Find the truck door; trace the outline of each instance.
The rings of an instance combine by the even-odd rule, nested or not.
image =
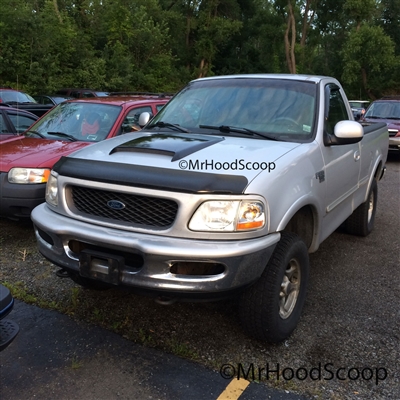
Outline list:
[[[325,143],[323,149],[323,154],[325,165],[326,193],[325,223],[333,229],[337,229],[332,225],[339,225],[353,212],[353,196],[358,187],[360,168],[360,143],[346,144],[331,144]],[[336,123],[340,121],[350,119],[347,111],[345,99],[337,85],[331,83],[325,86],[325,120],[324,135],[328,136],[333,134]]]

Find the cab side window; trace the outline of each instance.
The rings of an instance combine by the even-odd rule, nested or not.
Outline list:
[[[325,123],[325,129],[328,134],[333,134],[334,130],[334,126],[340,121],[347,120],[349,119],[344,100],[340,92],[339,88],[335,85],[329,85],[330,92],[329,101],[329,108]]]

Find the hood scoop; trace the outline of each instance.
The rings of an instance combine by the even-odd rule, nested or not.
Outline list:
[[[117,152],[139,152],[168,155],[172,156],[171,162],[179,160],[187,156],[224,140],[224,137],[212,137],[204,135],[187,134],[183,135],[175,134],[153,134],[155,135],[142,136],[126,142],[114,148],[110,151],[110,155]]]

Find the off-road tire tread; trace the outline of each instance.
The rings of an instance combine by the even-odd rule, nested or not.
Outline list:
[[[365,237],[370,234],[373,229],[376,210],[377,209],[378,189],[377,183],[374,178],[368,196],[367,200],[358,207],[347,219],[344,224],[345,229],[348,233],[353,235]],[[374,196],[374,208],[372,217],[370,222],[368,224],[368,216],[369,200],[372,192]]]
[[[309,269],[308,251],[304,242],[296,234],[283,232],[279,241],[260,279],[251,287],[244,292],[241,297],[239,307],[239,316],[244,330],[251,336],[259,340],[273,343],[282,341],[286,339],[296,327],[304,302],[307,285]],[[305,257],[305,264],[301,269],[301,283],[302,287],[293,313],[283,325],[287,325],[285,329],[281,329],[282,321],[279,315],[279,305],[276,299],[279,298],[280,286],[282,280],[278,277],[283,276],[282,265],[290,252],[301,252]],[[279,280],[278,284],[275,282]]]

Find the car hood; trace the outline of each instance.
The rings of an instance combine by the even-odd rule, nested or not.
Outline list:
[[[287,142],[241,137],[194,134],[166,133],[153,133],[141,132],[134,134],[129,134],[92,145],[90,149],[83,149],[75,153],[71,157],[92,161],[117,163],[161,168],[172,170],[186,170],[210,173],[246,176],[249,181],[265,169],[267,169],[270,163],[274,163],[281,157],[302,144],[291,142]]]
[[[10,134],[1,134],[0,137],[0,142],[8,141],[10,140],[17,139],[18,137],[17,135],[13,133],[8,133]]]
[[[0,171],[7,172],[14,167],[29,167],[34,168],[36,167],[51,168],[60,157],[67,155],[89,144],[88,142],[71,142],[56,140],[49,140],[37,138],[28,138],[23,136],[7,141],[6,140],[1,143],[1,148]]]
[[[400,130],[400,120],[398,119],[390,119],[370,118],[366,117],[368,118],[364,118],[364,121],[370,123],[384,122],[387,124],[388,128],[389,129],[393,129]]]

